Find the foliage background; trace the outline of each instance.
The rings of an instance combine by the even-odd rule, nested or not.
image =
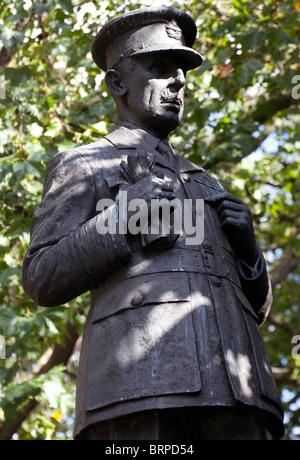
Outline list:
[[[104,82],[104,75],[91,60],[90,49],[93,37],[102,24],[116,15],[141,6],[150,6],[155,2],[127,0],[82,1],[78,0],[0,0],[0,186],[2,213],[0,219],[1,230],[0,241],[0,333],[6,339],[6,359],[0,360],[0,439],[71,439],[74,408],[74,396],[81,335],[89,303],[88,293],[64,306],[48,309],[37,306],[23,292],[21,281],[22,262],[29,240],[31,216],[40,201],[47,163],[56,152],[95,140],[107,132],[114,119],[114,107]],[[195,46],[205,58],[204,65],[188,75],[185,120],[171,138],[183,154],[215,173],[228,189],[246,201],[252,211],[257,238],[265,252],[274,291],[274,300],[272,312],[262,331],[285,410],[286,439],[300,439],[300,352],[292,354],[292,349],[300,340],[300,336],[299,286],[300,282],[299,201],[299,162],[300,132],[299,128],[300,70],[299,66],[300,0],[231,0],[187,0],[183,4],[171,1],[166,3],[187,10],[196,20],[199,33]]]

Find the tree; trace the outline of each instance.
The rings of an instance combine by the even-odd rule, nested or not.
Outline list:
[[[81,335],[89,303],[88,293],[63,306],[47,309],[37,306],[24,293],[21,282],[22,261],[28,244],[32,213],[40,201],[47,164],[56,152],[96,140],[106,132],[114,120],[114,105],[105,85],[104,76],[92,61],[90,51],[92,39],[98,29],[109,19],[130,9],[150,5],[151,1],[140,2],[115,0],[107,1],[54,0],[22,1],[2,0],[0,14],[0,107],[1,119],[0,168],[2,213],[1,218],[0,333],[6,340],[6,359],[0,359],[0,439],[68,439],[72,437],[75,386]],[[181,126],[171,137],[182,153],[217,176],[229,191],[243,199],[252,211],[257,238],[265,252],[273,288],[273,309],[262,331],[286,413],[286,439],[300,439],[300,335],[299,286],[300,282],[299,201],[299,169],[300,125],[299,108],[300,90],[299,39],[300,33],[299,0],[244,1],[189,0],[183,4],[175,2],[169,3],[188,11],[196,20],[199,33],[195,46],[205,58],[203,65],[188,74],[185,117]]]

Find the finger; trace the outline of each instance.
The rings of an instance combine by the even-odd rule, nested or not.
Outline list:
[[[173,192],[168,192],[160,191],[156,193],[152,193],[150,197],[152,199],[166,199],[170,201],[170,200],[174,200],[176,197],[175,193]]]
[[[218,205],[217,210],[219,215],[223,212],[227,210],[230,212],[231,211],[239,213],[245,213],[245,215],[248,214],[248,209],[246,205],[242,203],[233,202],[233,201],[224,200]]]
[[[206,201],[213,204],[216,204],[220,202],[227,197],[228,193],[226,192],[222,192],[224,193],[219,193],[210,195],[204,198],[205,200]]]
[[[129,169],[128,164],[124,161],[122,161],[121,164],[121,171],[124,176],[129,183],[133,182],[133,177]]]
[[[227,209],[229,208],[225,209],[221,212],[220,211],[219,218],[222,223],[226,218],[233,218],[237,220],[247,220],[247,215],[242,212],[237,211],[232,209]]]
[[[163,185],[162,184],[161,190],[167,192],[173,192],[173,187],[171,185],[167,184]]]
[[[175,200],[176,196],[174,192],[163,192],[162,197],[163,198],[165,198],[169,200]]]
[[[240,204],[244,204],[244,202],[238,198],[231,194],[227,192],[221,192],[223,193],[219,193],[208,196],[204,198],[206,202],[213,204],[217,204],[225,200],[230,202],[234,202]]]
[[[249,229],[249,222],[243,219],[237,218],[233,216],[228,216],[221,221],[221,226],[223,230],[228,231],[235,234],[240,233],[246,234]]]
[[[170,185],[166,183],[165,180],[159,177],[158,178],[155,174],[155,176],[151,176],[151,181],[152,183],[158,185],[163,186]]]

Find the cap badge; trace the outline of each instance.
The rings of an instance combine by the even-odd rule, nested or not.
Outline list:
[[[178,23],[174,20],[173,20],[168,24],[166,26],[166,31],[169,38],[175,39],[181,41],[182,41],[183,37],[182,31],[177,24]]]

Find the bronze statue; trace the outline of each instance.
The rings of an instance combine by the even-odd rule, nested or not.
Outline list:
[[[33,216],[30,244],[24,261],[23,278],[24,289],[37,304],[50,307],[62,304],[87,291],[91,290],[91,305],[84,330],[79,369],[74,437],[78,439],[134,440],[279,439],[283,434],[282,410],[259,328],[268,314],[272,298],[264,258],[255,238],[250,212],[244,203],[230,194],[205,170],[182,157],[166,138],[178,126],[183,116],[185,72],[202,64],[202,57],[192,48],[197,33],[194,21],[188,14],[170,7],[137,9],[110,21],[100,31],[93,42],[92,55],[97,65],[106,72],[106,81],[116,105],[117,122],[108,135],[94,143],[57,154],[49,164],[42,201]],[[190,239],[189,228],[197,229],[197,223],[204,226],[197,239]],[[182,214],[193,223],[178,229],[177,220]],[[163,212],[169,208],[170,225],[163,228]],[[156,211],[155,233],[146,219]],[[203,204],[204,214],[197,210],[197,203]],[[158,212],[154,205],[159,202],[162,206]],[[172,207],[175,201],[181,210]]]

